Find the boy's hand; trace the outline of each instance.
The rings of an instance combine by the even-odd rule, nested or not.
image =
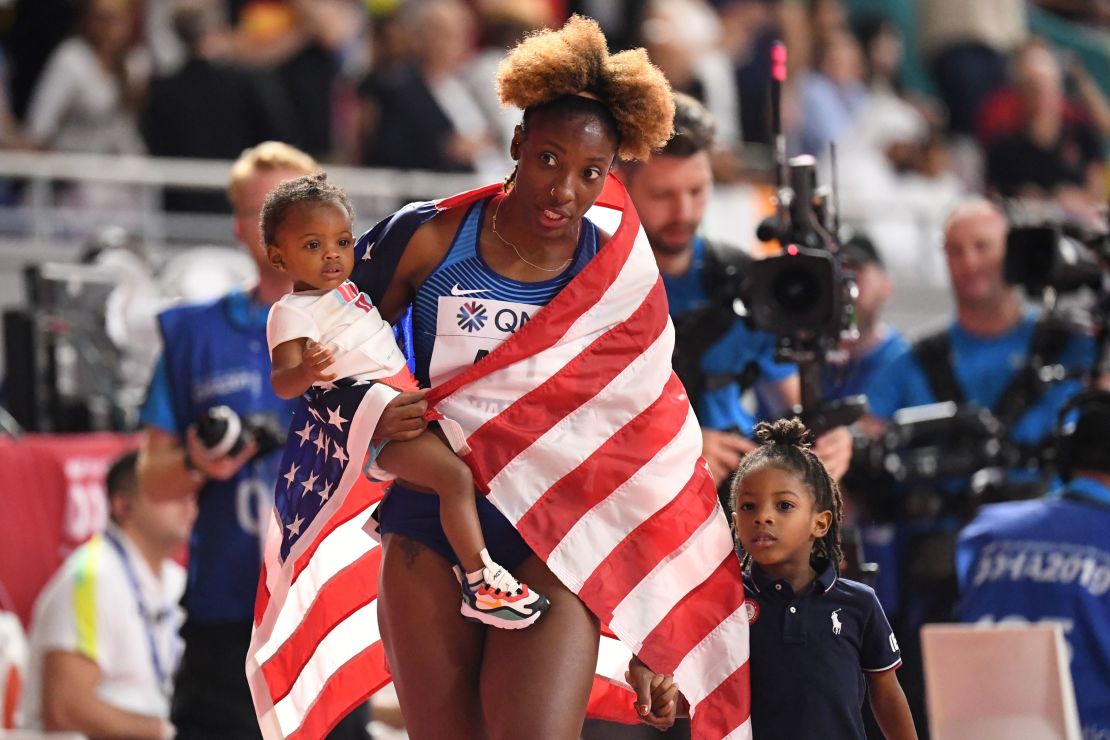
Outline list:
[[[334,364],[335,360],[332,351],[326,347],[312,340],[306,340],[302,361],[303,370],[306,377],[313,381],[332,381],[337,378],[337,374],[325,372],[327,368]]]
[[[624,676],[636,694],[635,708],[641,722],[661,730],[666,730],[673,725],[677,712],[678,685],[674,683],[672,676],[655,673],[645,666],[637,657],[633,656],[629,664],[629,669]]]

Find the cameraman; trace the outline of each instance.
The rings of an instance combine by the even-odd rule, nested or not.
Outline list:
[[[1090,365],[1094,347],[1089,337],[1058,322],[1039,317],[1025,306],[1019,289],[1004,282],[1003,272],[1008,226],[1004,214],[994,205],[980,196],[957,205],[947,219],[944,232],[944,249],[957,310],[956,318],[947,328],[918,340],[889,366],[885,383],[876,385],[870,392],[870,408],[877,418],[888,421],[898,409],[945,401],[989,409],[1002,424],[1004,440],[1028,452],[1040,448],[1053,429],[1057,412],[1081,387],[1077,378],[1040,383],[1035,372],[1043,365],[1060,365],[1077,375]],[[904,653],[913,656],[918,649],[917,629],[926,622],[951,621],[956,601],[955,534],[967,519],[976,499],[970,476],[957,479],[937,479],[911,490],[896,491],[904,512],[900,517],[899,536],[903,559],[899,581],[902,593],[901,634],[905,635]],[[1039,482],[1035,470],[1007,469],[998,498],[1029,497]],[[915,684],[921,673],[907,673],[907,693],[916,717],[923,717],[923,687]],[[954,448],[939,455],[956,455],[967,451]]]
[[[871,398],[880,386],[890,382],[888,371],[892,363],[910,347],[897,331],[882,320],[882,311],[892,295],[893,285],[877,248],[867,235],[857,233],[842,244],[840,254],[844,265],[854,273],[858,294],[855,305],[859,338],[841,341],[842,360],[821,367],[822,396],[832,402],[863,394]],[[856,524],[862,552],[855,551],[863,560],[878,565],[878,575],[867,584],[873,586],[888,615],[897,613],[897,576],[898,566],[895,525],[888,520],[881,509],[872,510],[870,498],[873,488],[870,481],[855,475],[850,471],[842,481],[842,489],[851,502],[852,521]],[[862,433],[867,433],[882,425],[866,417],[858,422]],[[844,526],[841,537],[846,537],[851,530]]]
[[[210,303],[172,307],[158,317],[165,342],[141,416],[145,429],[138,463],[142,489],[164,499],[198,492],[199,513],[191,540],[184,605],[188,616],[182,632],[186,645],[172,703],[172,720],[178,729],[177,740],[261,737],[243,668],[250,639],[265,527],[270,515],[281,449],[256,457],[257,445],[252,439],[237,455],[214,457],[204,449],[193,423],[210,408],[226,404],[242,419],[257,414],[269,415],[284,431],[293,412],[293,404],[274,395],[269,381],[271,366],[265,333],[269,305],[290,290],[290,280],[268,263],[259,231],[259,210],[268,191],[282,181],[319,170],[313,158],[283,143],[266,142],[244,152],[232,168],[228,193],[234,213],[234,235],[253,258],[260,274],[257,285],[248,292],[236,291]]]
[[[697,233],[713,188],[711,160],[715,124],[707,110],[694,98],[677,93],[673,135],[664,148],[645,161],[622,164],[622,175],[660,268],[676,331],[675,368],[686,389],[702,427],[703,454],[718,485],[738,466],[741,457],[756,446],[748,437],[756,420],[741,404],[741,393],[757,384],[773,393],[776,406],[787,409],[800,401],[799,383],[795,366],[774,361],[775,337],[753,329],[732,310],[736,277],[726,277],[727,267],[742,273],[751,258],[736,247],[708,240]],[[834,478],[845,473],[851,456],[851,437],[842,427],[820,436],[814,448]]]
[[[948,327],[920,339],[892,363],[886,382],[875,386],[870,393],[871,410],[879,419],[889,420],[897,409],[945,401],[968,404],[991,410],[1002,423],[1009,441],[1029,452],[1041,446],[1053,428],[1057,412],[1081,387],[1079,378],[1093,360],[1093,343],[1090,337],[1075,327],[1027,308],[1017,287],[1006,284],[1003,273],[1008,227],[1004,214],[992,203],[978,196],[956,206],[947,219],[944,232],[944,249],[958,315]],[[1036,373],[1043,366],[1059,366],[1068,371],[1066,379],[1040,382]],[[1013,483],[1029,477],[1016,470],[1007,477]]]
[[[1083,734],[1086,738],[1110,738],[1110,577],[1110,456],[1107,452],[1110,435],[1110,391],[1091,391],[1072,399],[1060,417],[1072,409],[1079,409],[1073,430],[1060,433],[1057,463],[1065,485],[1041,499],[984,506],[975,520],[961,532],[957,548],[957,566],[962,596],[959,611],[961,621],[983,623],[1048,622],[1061,624],[1070,647],[1072,676]]]

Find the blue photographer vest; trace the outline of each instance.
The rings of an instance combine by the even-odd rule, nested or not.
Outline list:
[[[264,329],[269,307],[255,303],[245,293],[236,292],[214,302],[174,307],[158,316],[166,345],[141,416],[144,423],[184,437],[185,431],[208,407],[227,405],[242,417],[253,414],[272,414],[284,428],[291,418],[295,402],[278,399],[270,383],[271,364]],[[251,620],[261,563],[259,523],[268,519],[281,455],[280,449],[246,465],[228,481],[210,481],[200,490],[198,517],[191,536],[187,586],[184,601],[190,619],[207,623]]]

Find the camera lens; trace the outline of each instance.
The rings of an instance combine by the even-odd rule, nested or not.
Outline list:
[[[818,288],[815,275],[811,270],[793,268],[784,270],[776,277],[772,290],[772,294],[776,302],[784,312],[791,314],[801,314],[810,311],[813,306],[813,300]]]
[[[237,454],[242,450],[248,439],[248,433],[238,415],[229,406],[217,406],[208,409],[202,414],[196,425],[199,440],[211,456],[218,457]]]

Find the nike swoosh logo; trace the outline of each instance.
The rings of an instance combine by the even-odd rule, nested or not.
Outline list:
[[[455,283],[450,290],[452,296],[465,296],[485,292],[489,292],[489,289],[461,289],[459,283]]]

